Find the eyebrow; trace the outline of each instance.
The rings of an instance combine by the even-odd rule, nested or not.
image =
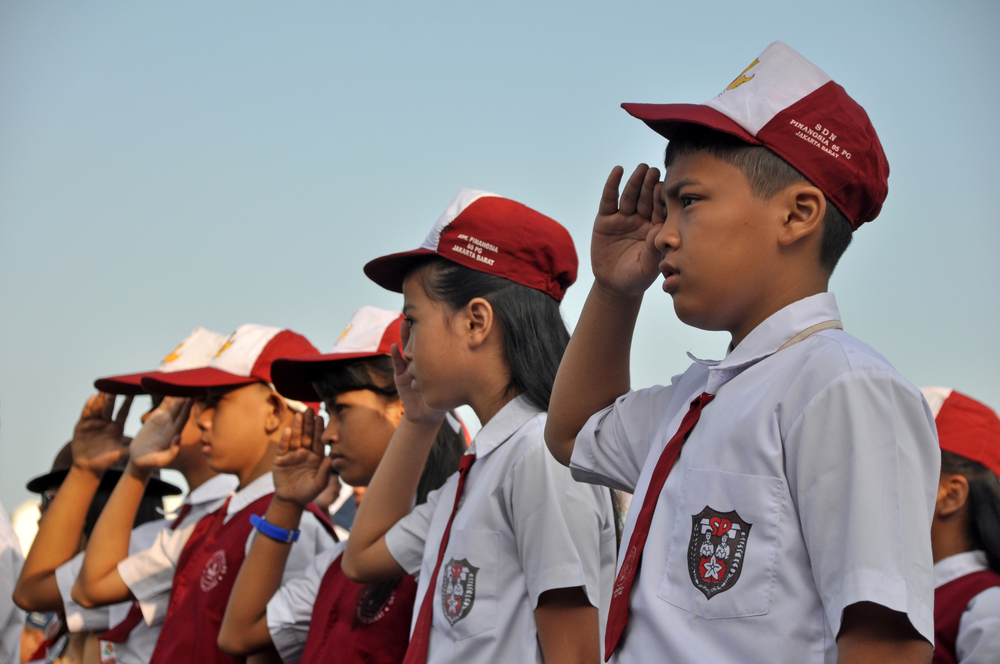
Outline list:
[[[700,182],[694,179],[686,178],[673,183],[663,189],[664,195],[671,198],[676,198],[681,189],[686,186],[700,184]]]

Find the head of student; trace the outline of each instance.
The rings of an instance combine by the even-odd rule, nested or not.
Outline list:
[[[921,389],[934,415],[941,452],[941,472],[931,532],[934,561],[967,551],[980,550],[985,553],[989,567],[1000,573],[1000,419],[992,409],[980,402],[950,388],[929,387]]]
[[[318,404],[306,404],[283,398],[272,387],[271,366],[277,358],[318,352],[305,337],[289,330],[259,325],[248,324],[240,327],[230,336],[207,366],[142,379],[142,386],[149,392],[170,396],[203,397],[204,403],[195,421],[200,431],[201,451],[207,456],[210,467],[215,471],[239,475],[242,485],[248,477],[255,477],[270,469],[270,464],[284,428],[291,425],[296,412],[303,412],[308,406],[318,411]]]
[[[403,352],[415,389],[432,408],[443,409],[469,404],[477,411],[490,412],[518,395],[524,395],[536,408],[547,410],[553,381],[569,336],[558,306],[577,274],[577,256],[570,234],[554,220],[517,202],[487,192],[464,189],[456,195],[419,249],[376,258],[364,267],[366,275],[381,286],[404,295]]]
[[[368,485],[403,415],[403,406],[395,387],[390,349],[393,344],[401,346],[400,329],[402,318],[399,313],[366,306],[355,311],[346,329],[328,353],[284,358],[275,361],[272,370],[274,385],[283,396],[300,401],[322,401],[326,406],[328,422],[322,436],[324,442],[329,446],[334,470],[349,485],[359,487]],[[439,485],[455,470],[466,446],[463,430],[453,415],[440,429],[417,491],[417,502],[423,502],[428,492]]]
[[[826,290],[830,275],[851,241],[853,231],[878,215],[887,193],[888,164],[877,135],[865,111],[831,78],[782,42],[774,42],[717,96],[704,104],[623,104],[624,109],[668,139],[661,196],[667,220],[654,239],[662,257],[663,289],[671,295],[680,320],[703,329],[733,331],[749,323],[754,326],[771,313],[776,298],[798,299]]]

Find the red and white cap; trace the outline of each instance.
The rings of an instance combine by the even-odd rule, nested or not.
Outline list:
[[[653,130],[669,139],[681,124],[695,124],[733,135],[748,143],[767,147],[798,170],[823,192],[856,229],[863,223],[876,218],[887,195],[888,163],[879,139],[864,109],[825,73],[781,41],[775,41],[715,98],[702,104],[621,104],[628,113],[646,122]]]
[[[318,353],[317,349],[303,336],[289,330],[259,325],[247,324],[239,327],[222,346],[207,366],[145,378],[141,381],[143,388],[151,392],[171,396],[197,396],[205,393],[208,388],[221,387],[235,387],[258,382],[272,384],[271,373],[272,364],[277,358]],[[305,404],[312,407],[318,411],[318,404]],[[289,404],[295,409],[297,404]]]
[[[147,390],[141,386],[141,380],[145,377],[154,377],[164,373],[169,373],[207,366],[227,340],[227,336],[198,327],[163,359],[157,369],[145,372],[107,377],[95,380],[94,385],[97,390],[114,394],[131,395],[146,394]]]
[[[404,279],[420,260],[435,255],[477,271],[488,273],[546,293],[558,301],[562,300],[567,288],[576,281],[578,261],[571,235],[558,222],[522,204],[485,191],[462,189],[450,203],[419,248],[374,259],[364,266],[365,275],[381,286],[395,292],[401,292]]]
[[[327,354],[311,354],[280,358],[273,363],[271,373],[276,390],[285,397],[302,401],[319,401],[320,397],[311,384],[331,368],[332,363],[349,360],[389,355],[392,343],[402,347],[399,328],[404,316],[398,313],[364,305],[354,312],[349,324]]]
[[[980,402],[950,388],[938,387],[926,387],[921,390],[930,407],[935,419],[941,449],[981,464],[1000,477],[1000,419],[994,411]]]

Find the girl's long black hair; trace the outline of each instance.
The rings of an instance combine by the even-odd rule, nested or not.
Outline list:
[[[339,394],[356,390],[370,390],[389,403],[400,399],[395,386],[392,359],[387,356],[336,362],[332,368],[313,383],[314,388],[324,401],[333,401]],[[461,427],[457,432],[449,421],[445,421],[438,432],[417,487],[416,504],[425,503],[429,493],[443,485],[449,476],[457,471],[460,459],[467,449],[467,442]],[[355,619],[362,624],[369,624],[376,619],[392,595],[400,579],[392,579],[366,584],[359,597]]]
[[[942,450],[942,458],[941,473],[960,474],[967,479],[969,486],[968,505],[969,525],[968,536],[973,547],[985,552],[990,569],[1000,574],[1000,478],[983,465],[959,455]]]

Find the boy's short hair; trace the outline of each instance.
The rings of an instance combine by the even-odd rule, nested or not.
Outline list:
[[[766,147],[747,143],[732,135],[710,129],[701,125],[685,124],[677,128],[667,146],[664,163],[667,169],[678,156],[704,151],[738,168],[746,177],[752,194],[759,199],[766,201],[790,185],[803,182],[816,186],[799,171]],[[819,259],[821,267],[832,273],[842,255],[850,244],[853,236],[851,224],[827,197]]]

